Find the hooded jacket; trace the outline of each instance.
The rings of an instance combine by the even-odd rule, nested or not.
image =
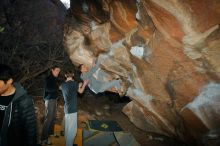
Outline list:
[[[6,109],[1,131],[0,136],[0,146],[36,146],[36,141],[37,143],[36,136],[36,126],[37,126],[34,106],[33,101],[33,99],[29,96],[28,96],[26,92],[20,84],[16,83],[14,83],[14,87],[16,88],[15,94],[11,102]]]

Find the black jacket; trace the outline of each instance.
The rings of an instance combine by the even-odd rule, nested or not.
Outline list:
[[[52,75],[50,75],[46,78],[45,82],[45,86],[44,97],[43,95],[44,100],[57,99],[58,97],[58,91],[59,89],[57,83],[57,78]]]
[[[29,96],[28,96],[26,92],[20,84],[16,83],[14,83],[14,87],[16,88],[16,91],[14,96],[11,102],[8,106],[6,110],[4,119],[1,132],[0,139],[0,146],[36,146],[36,141],[37,143],[36,136],[37,132],[36,127],[37,126],[34,106],[33,101],[33,99]]]

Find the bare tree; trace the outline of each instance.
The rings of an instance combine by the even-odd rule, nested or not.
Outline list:
[[[68,61],[66,54],[63,49],[62,45],[61,45],[54,47],[49,46],[45,44],[41,44],[29,46],[21,45],[22,44],[18,44],[13,47],[14,48],[1,47],[0,54],[0,62],[3,63],[7,64],[13,67],[15,71],[15,76],[18,82],[19,82],[24,85],[26,89],[32,91],[41,90],[42,88],[42,84],[43,76],[52,66],[57,65],[63,66],[64,63]]]

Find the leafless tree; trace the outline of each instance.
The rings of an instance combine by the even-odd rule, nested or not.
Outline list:
[[[68,60],[63,48],[62,45],[61,45],[54,47],[49,46],[46,44],[40,44],[28,46],[27,46],[19,44],[11,48],[5,47],[1,47],[0,50],[0,62],[3,63],[7,64],[13,67],[15,71],[15,76],[18,82],[19,82],[23,85],[24,85],[27,90],[34,91],[41,90],[42,88],[43,75],[53,66],[56,65],[63,66]]]

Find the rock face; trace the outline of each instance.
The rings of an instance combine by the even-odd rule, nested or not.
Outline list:
[[[220,97],[220,62],[220,31],[219,27],[220,21],[220,0],[208,0],[195,1],[187,0],[183,1],[169,0],[128,0],[124,1],[112,0],[103,0],[85,1],[77,0],[72,3],[65,26],[64,37],[64,45],[73,63],[77,65],[82,63],[91,66],[94,59],[98,58],[102,60],[100,68],[110,75],[119,77],[126,83],[130,83],[127,94],[132,100],[127,106],[125,106],[123,111],[136,126],[147,131],[154,132],[177,138],[181,140],[190,142],[195,139],[199,139],[205,135],[211,130],[220,128],[220,107],[218,106]]]

